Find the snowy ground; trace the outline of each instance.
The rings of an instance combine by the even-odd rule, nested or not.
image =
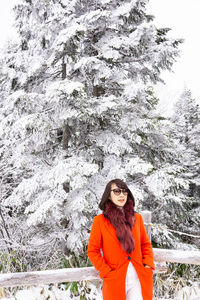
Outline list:
[[[70,289],[66,290],[64,285],[59,288],[55,286],[50,287],[47,285],[42,285],[44,286],[31,287],[26,289],[20,290],[16,292],[15,296],[12,296],[5,295],[7,292],[2,290],[1,292],[0,299],[3,300],[54,300],[68,300],[66,299],[80,300],[80,296],[74,297],[73,298],[70,294]],[[91,289],[90,299],[102,300],[102,298],[101,293],[100,293],[95,289]],[[3,295],[3,293],[6,297],[2,298],[1,298]]]
[[[60,288],[53,286],[50,288],[46,285],[43,286],[33,287],[22,290],[17,291],[16,295],[14,296],[7,297],[1,298],[6,291],[1,290],[1,294],[0,296],[1,300],[56,300],[65,300],[69,299],[80,300],[80,296],[71,298],[69,289],[65,290],[64,286]],[[191,287],[186,287],[182,289],[174,300],[200,300],[200,283],[196,283]],[[91,289],[90,299],[101,300],[102,300],[102,298],[101,293],[100,293],[95,289]],[[154,300],[173,300],[170,298],[154,298]]]

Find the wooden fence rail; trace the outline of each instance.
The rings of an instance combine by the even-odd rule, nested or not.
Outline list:
[[[183,251],[179,250],[163,249],[153,248],[154,256],[154,260],[157,262],[169,262],[176,263],[189,264],[200,265],[200,251]]]
[[[85,280],[99,280],[98,272],[92,267],[86,267],[84,268],[70,268],[54,270],[37,271],[31,272],[10,273],[4,274],[0,274],[0,287],[24,286],[29,285],[47,284],[51,283],[68,282],[75,282]],[[160,263],[168,262],[177,263],[191,264],[200,265],[200,251],[183,251],[177,250],[159,249],[153,248],[155,262]],[[142,212],[143,218],[146,224],[148,234],[150,235],[149,224],[151,223],[150,214],[149,212]]]
[[[95,280],[99,279],[98,272],[92,267],[87,267],[83,268],[70,268],[54,270],[50,270],[29,272],[14,273],[0,274],[0,287],[22,286],[29,285],[47,284],[52,283],[66,282],[70,282],[86,280]],[[174,250],[158,249],[154,249],[154,254],[155,262],[173,262],[200,265],[200,251],[184,251]]]

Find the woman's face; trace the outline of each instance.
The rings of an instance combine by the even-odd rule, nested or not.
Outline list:
[[[109,199],[117,206],[119,207],[123,207],[127,201],[128,194],[129,193],[125,191],[127,190],[121,189],[114,183],[111,186],[111,190]],[[116,195],[117,194],[118,194],[120,195]],[[120,194],[119,193],[120,191]]]

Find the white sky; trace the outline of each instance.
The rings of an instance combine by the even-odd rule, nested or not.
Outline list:
[[[182,52],[180,57],[174,65],[173,69],[174,73],[164,72],[162,77],[165,81],[167,85],[158,85],[157,92],[158,95],[161,100],[162,109],[165,113],[171,110],[172,103],[180,94],[184,87],[190,88],[193,96],[200,104],[200,78],[199,74],[200,68],[200,36],[199,32],[200,28],[200,0],[149,0],[149,3],[147,7],[149,13],[155,16],[154,24],[155,23],[157,27],[168,27],[172,29],[170,35],[177,38],[182,38],[185,40],[184,44],[180,47]],[[12,5],[20,0],[0,0],[0,47],[2,47],[7,36],[11,36],[11,26],[13,17],[10,12]]]
[[[12,6],[13,8],[14,3],[16,3],[16,0],[0,0],[0,48],[2,47],[7,37],[12,35],[12,29],[13,15],[11,12]]]
[[[172,29],[170,35],[171,36],[184,39],[184,44],[180,47],[181,51],[180,56],[174,65],[173,69],[174,73],[168,72],[164,72],[162,77],[167,85],[159,85],[157,90],[159,97],[161,100],[162,107],[161,111],[165,113],[170,113],[172,106],[172,102],[178,98],[184,87],[189,88],[197,102],[200,103],[200,78],[199,74],[200,68],[200,36],[199,32],[200,28],[200,0],[150,0],[148,6],[148,11],[155,16],[154,22],[157,27],[167,27]]]

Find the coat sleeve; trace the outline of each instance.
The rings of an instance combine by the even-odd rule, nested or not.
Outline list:
[[[153,269],[155,269],[154,261],[153,256],[153,251],[152,246],[146,231],[143,220],[142,216],[140,214],[140,223],[141,239],[141,243],[142,259],[142,263],[149,266]]]
[[[94,218],[93,223],[90,234],[88,245],[87,254],[89,258],[93,265],[94,265],[95,269],[99,271],[99,276],[102,278],[108,274],[111,270],[110,266],[106,263],[105,259],[103,258],[101,254],[102,236],[98,216]]]

